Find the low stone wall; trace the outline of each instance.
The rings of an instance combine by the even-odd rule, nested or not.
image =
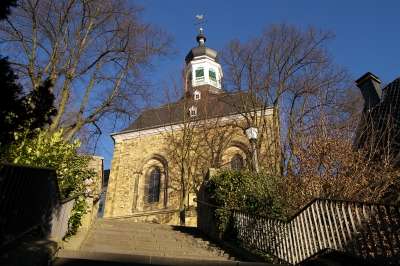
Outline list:
[[[89,161],[88,168],[94,171],[95,175],[92,180],[88,183],[87,188],[93,192],[86,194],[88,202],[88,206],[87,213],[83,217],[81,221],[81,228],[90,228],[92,224],[96,221],[99,207],[99,201],[102,191],[102,187],[103,173],[104,169],[103,164],[104,158],[99,156],[92,156],[92,159]]]
[[[181,223],[181,212],[178,210],[166,210],[159,211],[145,212],[135,213],[131,215],[106,218],[104,219],[116,219],[120,220],[137,222],[150,223],[156,223],[161,224],[174,225],[179,226]],[[184,211],[185,217],[185,226],[193,227],[197,227],[197,210],[193,206],[189,208]]]
[[[171,225],[179,225],[180,221],[180,214],[179,210],[167,210],[163,211],[145,212],[133,214],[128,216],[124,216],[114,217],[113,218],[126,221],[138,222],[151,223],[155,223]]]

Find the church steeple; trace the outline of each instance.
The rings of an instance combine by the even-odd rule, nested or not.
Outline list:
[[[221,66],[218,59],[217,52],[213,49],[205,45],[206,37],[203,33],[203,29],[200,27],[200,32],[196,39],[199,45],[191,49],[185,58],[186,66],[183,72],[185,80],[185,92],[189,92],[209,90],[209,93],[216,94],[221,92],[221,79],[223,78],[223,74]]]

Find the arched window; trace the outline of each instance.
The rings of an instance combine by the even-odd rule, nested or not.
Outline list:
[[[161,174],[160,169],[156,168],[154,168],[150,173],[148,187],[148,203],[158,202],[159,201],[160,187],[160,180]]]
[[[233,156],[231,160],[231,169],[234,170],[239,170],[243,169],[243,157],[241,155],[237,154]]]
[[[195,75],[196,73],[196,82],[204,82],[204,69],[203,67],[200,67],[196,68]]]
[[[216,73],[214,69],[210,68],[209,71],[209,75],[210,81],[216,85],[217,84]]]

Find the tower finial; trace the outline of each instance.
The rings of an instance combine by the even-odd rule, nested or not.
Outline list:
[[[200,24],[200,33],[196,38],[196,39],[200,46],[204,45],[205,40],[206,42],[206,38],[203,34],[202,23],[205,23],[209,21],[202,21],[203,15],[196,15],[196,19],[197,18],[201,21],[198,23],[193,24],[196,25]]]

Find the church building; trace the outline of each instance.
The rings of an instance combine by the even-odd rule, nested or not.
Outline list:
[[[151,222],[175,225],[197,226],[196,204],[194,201],[210,168],[219,169],[252,169],[256,151],[260,154],[268,153],[268,141],[257,140],[258,145],[251,145],[244,131],[253,124],[249,118],[256,116],[264,118],[256,120],[266,123],[272,119],[272,108],[265,110],[254,108],[255,96],[243,93],[231,93],[224,91],[222,86],[223,72],[215,50],[205,45],[206,37],[200,28],[200,33],[196,38],[198,45],[190,50],[185,59],[186,65],[183,71],[184,80],[182,98],[178,101],[143,111],[126,129],[110,135],[114,141],[114,154],[112,159],[104,214],[104,218],[110,217],[140,222]],[[264,168],[261,162],[260,169]],[[264,138],[269,135],[264,133]]]

